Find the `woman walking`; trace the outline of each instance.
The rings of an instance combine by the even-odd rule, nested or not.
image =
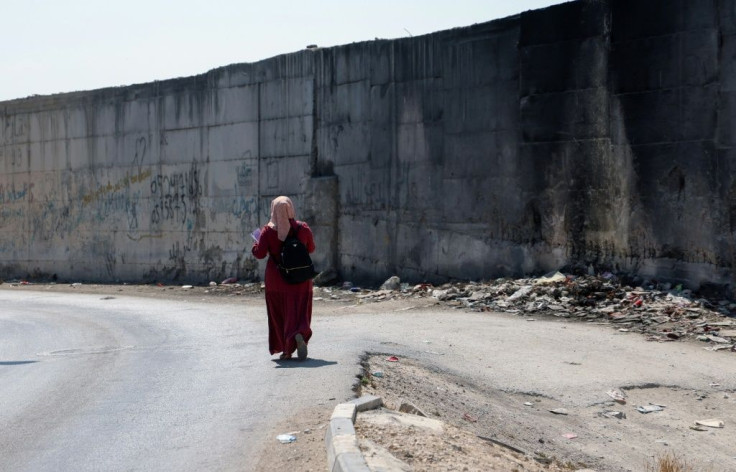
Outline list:
[[[263,227],[252,248],[252,254],[259,259],[269,256],[265,271],[265,297],[268,317],[269,335],[269,349],[271,354],[281,353],[280,359],[291,359],[293,353],[296,349],[299,361],[307,358],[307,344],[312,335],[311,324],[313,290],[312,279],[296,284],[289,284],[283,278],[278,268],[282,244],[289,234],[296,234],[298,239],[305,245],[310,254],[316,249],[311,230],[305,222],[296,220],[295,212],[291,199],[285,196],[280,196],[271,201],[271,215],[269,223]]]

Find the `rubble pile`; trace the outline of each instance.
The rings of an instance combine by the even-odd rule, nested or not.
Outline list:
[[[263,283],[255,282],[251,282],[239,283],[231,279],[227,279],[219,284],[210,281],[209,287],[204,288],[204,293],[207,294],[217,296],[250,296],[262,294],[264,289]]]
[[[525,279],[500,279],[484,282],[450,283],[437,287],[425,283],[411,287],[407,284],[400,284],[398,290],[383,289],[375,291],[362,290],[355,298],[360,302],[379,301],[398,298],[421,297],[431,298],[444,305],[477,311],[494,311],[511,313],[526,317],[550,316],[592,322],[612,323],[621,331],[639,332],[645,335],[648,340],[663,342],[689,337],[708,343],[707,349],[716,351],[726,349],[736,352],[736,304],[728,300],[714,300],[696,297],[691,290],[669,284],[648,283],[641,287],[627,286],[613,274],[580,276],[568,275],[558,272],[541,278]],[[397,277],[392,277],[391,284],[396,285]]]

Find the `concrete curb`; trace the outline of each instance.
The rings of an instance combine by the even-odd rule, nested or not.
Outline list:
[[[381,397],[367,395],[336,406],[331,417],[325,438],[328,463],[327,470],[331,472],[371,472],[359,448],[354,427],[354,423],[358,412],[379,408],[383,403]]]

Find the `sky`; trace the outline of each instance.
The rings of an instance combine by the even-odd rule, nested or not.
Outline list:
[[[0,16],[4,19],[0,44],[0,101],[32,96],[127,85],[201,74],[218,67],[236,63],[253,62],[302,49],[311,44],[327,47],[379,38],[388,39],[420,35],[484,22],[559,3],[566,0],[301,0],[262,1],[246,0],[0,0]]]

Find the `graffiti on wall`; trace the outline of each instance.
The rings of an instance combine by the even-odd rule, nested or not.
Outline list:
[[[28,115],[15,115],[5,120],[4,139],[10,143],[24,141],[28,133]]]
[[[135,231],[139,229],[138,210],[138,203],[141,197],[141,192],[137,191],[130,195],[124,194],[110,194],[100,199],[98,203],[96,216],[99,221],[104,221],[110,217],[121,213],[125,215],[127,228],[130,231]]]
[[[33,197],[32,188],[34,187],[34,183],[23,183],[22,186],[16,186],[14,182],[9,183],[11,184],[4,184],[0,183],[0,205],[12,203],[19,201],[26,200],[31,203],[33,202]]]
[[[0,161],[3,161],[7,159],[7,161],[10,165],[11,169],[21,167],[23,164],[23,149],[18,146],[9,146],[5,148],[0,147]]]
[[[188,216],[196,216],[199,210],[199,201],[203,191],[200,181],[200,175],[197,163],[193,162],[189,171],[155,175],[150,182],[151,199],[155,202],[151,214],[151,223],[155,225],[163,222],[170,221],[181,224],[186,224]]]
[[[358,206],[367,209],[385,209],[388,205],[389,201],[388,194],[388,184],[385,182],[379,182],[367,179],[362,175],[354,175],[347,179],[345,199],[347,204],[351,206]]]
[[[237,183],[239,187],[252,188],[253,184],[253,179],[256,172],[255,171],[254,166],[250,165],[236,166]]]
[[[2,222],[0,222],[0,227],[4,225],[2,224],[16,218],[23,218],[25,215],[25,210],[23,207],[17,208],[10,208],[4,207],[0,209],[0,219],[2,219]]]
[[[109,182],[105,185],[100,186],[95,190],[82,196],[83,207],[100,199],[101,197],[127,189],[132,185],[139,183],[149,178],[152,174],[151,169],[143,170],[142,168],[147,148],[147,141],[145,137],[140,137],[135,142],[135,152],[132,161],[132,165],[137,173],[132,174],[126,171],[125,176],[113,183]]]
[[[139,137],[135,142],[135,152],[132,164],[137,170],[139,174],[142,173],[143,162],[145,158],[148,146],[147,145],[147,139],[144,137]]]
[[[227,198],[214,199],[210,205],[210,209],[216,214],[223,214],[234,217],[242,221],[247,226],[242,229],[250,228],[252,219],[258,217],[258,200],[256,196],[239,195]],[[252,228],[247,231],[252,231]]]
[[[133,184],[140,183],[152,175],[151,170],[146,170],[134,175],[127,173],[125,176],[114,183],[109,182],[105,185],[100,186],[94,191],[82,196],[82,202],[84,206],[97,201],[104,196],[112,193],[116,193],[128,188]]]

